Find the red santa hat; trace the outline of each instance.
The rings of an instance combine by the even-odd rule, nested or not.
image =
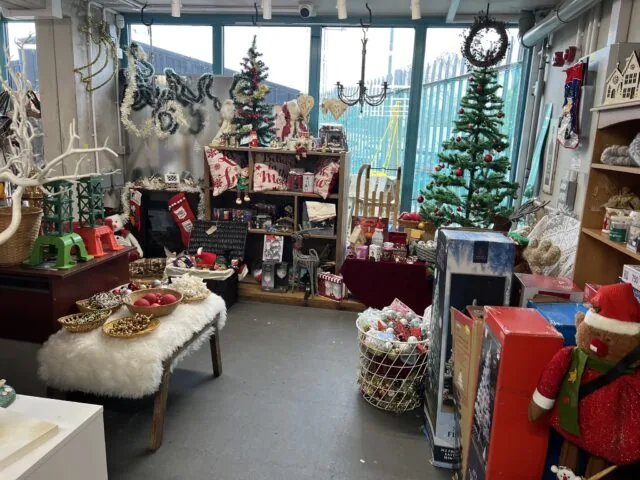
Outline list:
[[[591,302],[594,308],[590,309],[586,314],[584,319],[585,323],[598,329],[610,332],[615,334],[632,335],[640,334],[640,304],[635,297],[632,285],[628,283],[621,283],[617,284],[602,286]]]

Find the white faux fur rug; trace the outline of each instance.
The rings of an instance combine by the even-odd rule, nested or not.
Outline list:
[[[181,304],[171,315],[160,317],[160,326],[148,335],[130,339],[119,339],[105,335],[101,328],[85,333],[70,333],[63,329],[51,336],[38,352],[39,376],[48,386],[64,391],[78,391],[116,397],[139,398],[154,393],[159,387],[163,371],[163,361],[168,358],[197,332],[201,330],[218,315],[217,330],[223,329],[226,319],[226,307],[223,299],[212,293],[206,300],[193,304]],[[213,332],[213,327],[210,333],[192,344],[189,351],[194,351],[206,341]],[[124,306],[107,321],[129,315],[129,311]]]

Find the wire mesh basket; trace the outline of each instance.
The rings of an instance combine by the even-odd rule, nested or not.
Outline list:
[[[396,341],[387,341],[374,336],[375,331],[367,330],[369,325],[362,317],[356,321],[358,332],[360,354],[358,372],[358,382],[362,396],[370,404],[382,410],[400,413],[415,409],[423,403],[424,377],[426,372],[428,339],[410,342]]]
[[[430,241],[428,242],[419,242],[416,246],[416,254],[419,260],[429,263],[436,263],[436,246],[434,241]]]

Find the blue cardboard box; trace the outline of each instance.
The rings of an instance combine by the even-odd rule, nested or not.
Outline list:
[[[460,465],[460,444],[456,434],[455,406],[452,375],[453,369],[452,357],[451,308],[464,309],[469,305],[508,305],[515,257],[515,243],[504,235],[494,231],[441,228],[438,232],[431,321],[430,327],[431,339],[427,363],[424,410],[426,427],[431,441],[432,462],[435,466],[454,469]]]
[[[549,322],[553,326],[561,333],[565,341],[565,346],[574,346],[576,342],[575,338],[576,334],[575,317],[578,312],[586,313],[588,309],[584,304],[580,303],[567,302],[559,303],[537,303],[529,300],[528,307],[538,310]]]

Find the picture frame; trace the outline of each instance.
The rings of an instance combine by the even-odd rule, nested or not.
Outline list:
[[[558,125],[550,125],[549,135],[544,158],[545,158],[542,180],[542,192],[550,195],[553,193],[553,189],[559,146],[557,139]]]

